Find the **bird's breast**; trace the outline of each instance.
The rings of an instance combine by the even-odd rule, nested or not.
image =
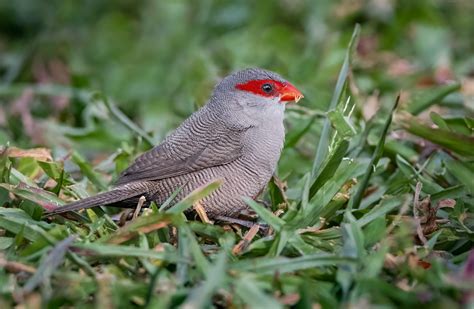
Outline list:
[[[267,177],[271,176],[275,170],[278,161],[283,147],[285,134],[284,130],[283,123],[273,123],[273,124],[256,128],[250,132],[246,138],[246,146],[245,144],[243,160],[248,164],[262,173]]]

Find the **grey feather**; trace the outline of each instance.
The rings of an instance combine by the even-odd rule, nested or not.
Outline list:
[[[140,156],[122,174],[111,191],[78,201],[60,208],[55,213],[105,205],[133,204],[143,194],[148,201],[154,201],[160,205],[178,188],[182,188],[175,200],[180,200],[195,189],[219,178],[224,180],[224,184],[201,202],[209,217],[226,216],[234,217],[247,207],[241,197],[256,198],[265,187],[275,170],[284,143],[284,104],[279,103],[279,98],[267,98],[236,89],[236,84],[258,79],[271,79],[281,82],[286,82],[276,73],[259,69],[247,69],[232,74],[223,79],[215,88],[209,101],[205,106],[190,117],[158,146]]]
[[[202,109],[191,117],[170,136],[163,143],[137,158],[131,166],[124,171],[116,183],[118,185],[134,181],[153,180],[159,180],[182,175],[212,167],[227,164],[239,158],[242,154],[242,135],[248,128],[230,128],[225,124],[224,119],[218,119],[225,115],[212,115],[212,111],[206,109]]]
[[[90,208],[102,205],[107,205],[135,198],[139,199],[138,198],[143,195],[147,195],[150,189],[147,183],[144,182],[140,183],[134,183],[115,188],[115,189],[90,197],[88,197],[61,207],[56,208],[55,210],[51,211],[52,214],[56,214],[71,211]]]

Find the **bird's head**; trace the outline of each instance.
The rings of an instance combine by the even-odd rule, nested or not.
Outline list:
[[[223,102],[223,101],[236,103],[243,107],[248,107],[267,110],[273,108],[280,109],[284,109],[285,104],[289,102],[298,102],[304,95],[294,86],[276,73],[258,68],[251,68],[238,71],[231,74],[224,78],[216,87],[214,91],[213,98],[218,101]]]

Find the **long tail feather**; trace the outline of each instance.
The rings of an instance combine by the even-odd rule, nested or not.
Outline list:
[[[56,214],[84,209],[115,203],[137,196],[144,192],[135,192],[127,190],[121,190],[115,189],[110,191],[98,194],[94,196],[85,198],[81,200],[73,202],[64,206],[56,208],[47,214]]]

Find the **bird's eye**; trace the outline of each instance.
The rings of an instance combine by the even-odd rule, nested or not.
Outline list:
[[[268,94],[272,92],[273,91],[273,87],[270,83],[266,83],[264,84],[263,84],[261,88],[264,92]]]

